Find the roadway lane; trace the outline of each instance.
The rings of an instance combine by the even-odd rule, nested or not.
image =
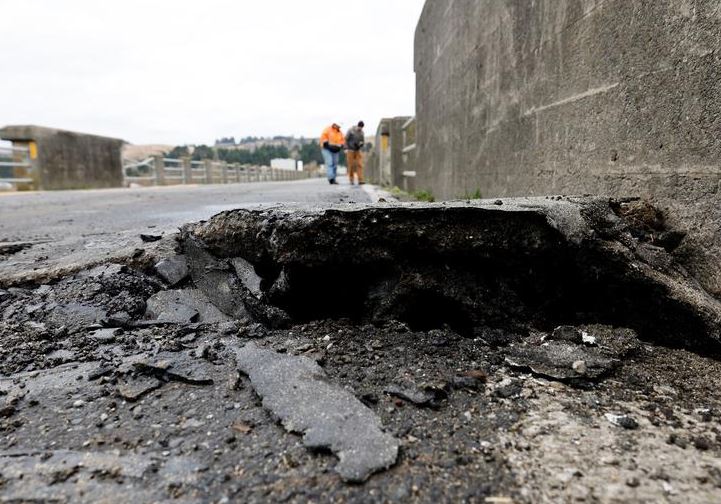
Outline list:
[[[151,250],[159,245],[144,244],[139,234],[170,235],[185,223],[204,220],[221,211],[236,208],[258,208],[280,204],[312,205],[372,201],[368,193],[357,186],[345,184],[330,186],[325,179],[311,179],[302,181],[198,186],[174,186],[155,188],[19,193],[0,193],[0,252],[3,242],[29,242],[35,244],[28,249],[12,254],[0,255],[0,285],[19,282],[22,278],[39,279],[107,259],[127,257],[137,248]]]

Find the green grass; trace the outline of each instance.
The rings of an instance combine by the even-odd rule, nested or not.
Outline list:
[[[429,202],[435,202],[435,198],[434,196],[430,191],[426,190],[420,190],[422,191],[417,191],[413,193],[413,197],[418,201]]]
[[[475,200],[482,199],[482,194],[480,188],[478,188],[472,193],[466,193],[463,197],[463,199],[471,200]]]
[[[396,186],[391,188],[385,187],[391,194],[393,196],[397,198],[401,201],[413,201],[411,200],[426,202],[436,202],[435,197],[430,190],[424,190],[418,191],[411,193],[405,191]]]

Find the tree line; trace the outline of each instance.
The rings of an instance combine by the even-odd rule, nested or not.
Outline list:
[[[302,145],[299,150],[290,151],[286,146],[261,146],[252,151],[248,149],[233,149],[217,148],[206,145],[195,146],[191,155],[189,146],[177,146],[165,154],[170,158],[180,158],[189,156],[195,161],[200,161],[208,159],[215,160],[217,152],[217,159],[229,163],[269,166],[271,159],[280,159],[292,158],[301,160],[306,165],[314,162],[320,165],[324,163],[320,147],[317,142],[310,142]],[[345,153],[341,153],[340,164],[345,164]]]

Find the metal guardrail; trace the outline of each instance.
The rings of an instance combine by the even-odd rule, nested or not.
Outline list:
[[[125,187],[135,184],[143,186],[152,186],[194,184],[216,184],[285,181],[307,179],[312,177],[311,172],[287,170],[262,166],[232,164],[211,160],[193,161],[189,158],[176,159],[159,156],[154,156],[139,162],[131,163],[124,163],[123,168]]]
[[[0,183],[9,184],[16,186],[32,184],[35,182],[32,176],[32,171],[33,167],[30,157],[30,150],[27,148],[13,147],[0,147]]]

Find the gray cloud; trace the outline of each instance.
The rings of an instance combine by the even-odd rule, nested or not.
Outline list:
[[[3,50],[0,55],[4,78],[0,84],[0,124],[31,123],[121,137],[135,143],[207,143],[220,136],[291,134],[314,136],[330,121],[341,121],[347,125],[362,118],[371,126],[382,116],[414,113],[413,35],[424,0],[367,0],[352,2],[317,0],[202,0],[60,0],[0,0],[0,11],[3,15]]]

